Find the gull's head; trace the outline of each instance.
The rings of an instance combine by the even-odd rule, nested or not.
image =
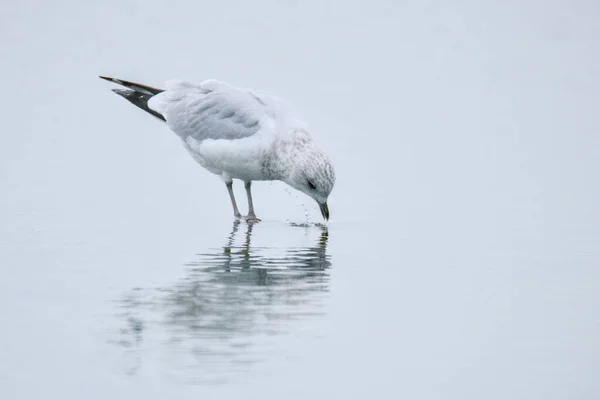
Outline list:
[[[329,196],[335,184],[335,172],[332,164],[326,154],[315,148],[304,150],[296,159],[295,157],[293,169],[286,182],[291,186],[312,198],[318,203],[322,215],[325,220],[329,220],[329,210],[327,202]]]

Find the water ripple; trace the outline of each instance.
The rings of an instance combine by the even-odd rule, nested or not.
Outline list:
[[[113,342],[125,350],[125,372],[134,376],[149,358],[165,366],[169,377],[191,383],[217,383],[228,382],[236,371],[247,371],[256,363],[268,358],[276,351],[278,340],[286,335],[305,335],[308,340],[320,334],[306,329],[307,323],[325,317],[325,301],[329,295],[329,270],[332,260],[327,253],[328,231],[322,227],[311,227],[319,232],[316,243],[309,247],[252,247],[252,231],[261,225],[235,223],[224,247],[199,253],[194,260],[185,265],[186,274],[181,280],[167,287],[148,289],[136,288],[125,294],[119,302],[121,327]],[[244,239],[242,245],[233,245],[238,238]]]

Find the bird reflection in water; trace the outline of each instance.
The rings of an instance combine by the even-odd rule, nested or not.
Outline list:
[[[155,290],[136,289],[127,294],[121,304],[126,327],[121,330],[118,344],[126,348],[134,363],[126,369],[129,374],[135,374],[142,365],[147,352],[142,350],[147,337],[160,337],[161,362],[167,362],[169,374],[189,382],[227,382],[235,371],[246,371],[257,362],[268,358],[282,342],[274,339],[289,335],[308,339],[317,337],[320,333],[310,330],[310,323],[324,316],[324,305],[329,293],[329,271],[332,262],[327,252],[328,230],[322,227],[316,244],[312,247],[277,248],[251,246],[254,224],[247,224],[242,245],[234,245],[240,230],[240,222],[236,221],[223,249],[198,255],[199,259],[186,265],[188,271],[185,277],[171,287]]]

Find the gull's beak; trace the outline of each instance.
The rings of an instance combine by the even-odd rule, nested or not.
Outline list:
[[[328,220],[329,218],[329,211],[327,203],[326,202],[324,203],[319,203],[320,208],[322,215],[325,220]]]

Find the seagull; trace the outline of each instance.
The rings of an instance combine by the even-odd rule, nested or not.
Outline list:
[[[178,80],[165,81],[165,90],[134,82],[103,76],[99,77],[103,79],[121,85],[127,89],[112,89],[112,91],[166,124],[181,140],[193,159],[208,171],[221,177],[226,185],[231,201],[235,219],[242,219],[233,191],[233,178],[244,182],[248,204],[248,214],[243,218],[250,222],[260,221],[255,214],[251,191],[252,181],[268,181],[279,180],[304,193],[316,201],[326,222],[330,215],[327,201],[335,182],[335,172],[329,157],[314,142],[306,124],[295,115],[290,104],[270,94],[262,91],[240,88],[221,81],[212,79],[196,84]]]

